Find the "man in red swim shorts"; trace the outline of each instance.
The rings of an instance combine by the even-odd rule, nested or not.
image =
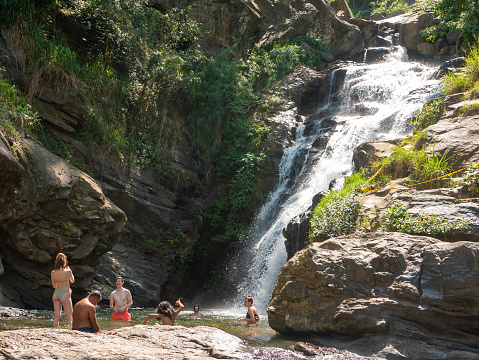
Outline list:
[[[111,292],[110,301],[110,307],[113,311],[112,316],[112,320],[117,320],[130,321],[132,316],[128,313],[128,308],[132,306],[133,303],[131,293],[128,289],[123,288],[124,280],[121,276],[116,276],[116,290]]]

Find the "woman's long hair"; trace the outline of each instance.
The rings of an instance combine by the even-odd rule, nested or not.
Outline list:
[[[172,317],[174,313],[174,309],[172,305],[167,301],[163,301],[158,305],[157,309],[157,313],[172,318]]]
[[[66,267],[66,263],[67,259],[66,255],[62,253],[58,253],[55,260],[54,270],[59,270]]]

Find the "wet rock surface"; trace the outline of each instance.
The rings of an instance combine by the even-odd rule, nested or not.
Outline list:
[[[10,307],[0,306],[0,318],[9,318],[18,317],[31,316],[31,315],[28,310],[18,308]]]

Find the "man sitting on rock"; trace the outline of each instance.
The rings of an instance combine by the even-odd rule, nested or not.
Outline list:
[[[99,291],[94,290],[85,298],[77,302],[74,307],[73,312],[73,318],[72,329],[75,330],[92,333],[96,333],[100,332],[96,317],[96,311],[95,307],[100,301],[102,297]]]
[[[132,316],[128,313],[128,308],[132,306],[133,303],[131,293],[128,289],[123,288],[124,280],[121,276],[116,276],[116,289],[111,293],[110,300],[110,307],[113,311],[112,316],[112,320],[117,320],[130,321]]]

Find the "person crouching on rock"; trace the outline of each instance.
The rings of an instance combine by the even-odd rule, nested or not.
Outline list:
[[[121,276],[116,276],[116,290],[112,291],[110,297],[110,307],[113,311],[112,316],[112,320],[116,320],[131,321],[131,316],[128,312],[128,308],[132,306],[133,303],[131,293],[128,289],[123,288],[124,280]]]
[[[150,318],[154,318],[161,319],[163,325],[174,325],[175,320],[177,315],[184,309],[184,305],[181,302],[179,298],[174,305],[180,306],[176,311],[173,307],[168,301],[164,301],[159,304],[157,308],[157,313],[149,314],[143,322],[145,326]]]
[[[248,308],[248,310],[245,318],[244,319],[240,319],[240,321],[246,322],[248,324],[256,324],[260,319],[258,312],[258,311],[253,305],[253,295],[249,295],[245,297],[244,302],[244,306]]]
[[[74,307],[73,312],[73,330],[92,333],[96,333],[101,332],[96,318],[96,310],[95,306],[99,303],[102,297],[99,291],[94,290],[85,298],[77,302]]]

